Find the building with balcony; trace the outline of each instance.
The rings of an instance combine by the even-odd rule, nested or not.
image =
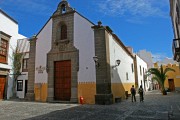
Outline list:
[[[2,10],[0,8],[0,99],[9,99],[12,95],[13,77],[12,65],[13,61],[13,52],[15,51],[17,43],[17,39],[24,38],[25,38],[24,36],[18,33],[19,31],[18,25],[17,21],[16,21],[6,13]]]

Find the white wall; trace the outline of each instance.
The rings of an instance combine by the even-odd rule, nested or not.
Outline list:
[[[90,27],[95,26],[77,13],[75,13],[74,16],[74,44],[77,49],[79,49],[79,67],[78,78],[78,82],[96,82],[95,68],[95,64],[93,60],[93,58],[95,55],[94,38],[94,32],[92,28]]]
[[[16,93],[18,98],[25,98],[25,80],[28,80],[28,72],[22,72],[22,75],[18,77],[17,81],[18,80],[23,80],[23,90],[21,91],[17,91]],[[16,85],[17,85],[17,84],[16,83]],[[16,88],[17,90],[17,87]]]
[[[3,64],[0,63],[0,68],[10,69],[10,73],[8,74],[12,74],[12,70],[11,72],[12,66],[12,56],[13,50],[15,50],[17,43],[17,39],[25,38],[24,36],[19,34],[18,31],[18,24],[13,21],[6,16],[1,12],[0,13],[0,31],[1,31],[11,36],[12,36],[9,42],[9,48],[8,59],[8,63],[7,65]],[[8,77],[8,84],[7,99],[9,99],[12,95],[12,86],[13,82],[12,75],[11,75],[9,76]]]
[[[110,58],[111,74],[111,79],[112,83],[135,83],[134,72],[132,72],[132,69],[131,64],[133,64],[133,58],[124,50],[121,45],[117,43],[113,37],[109,34],[109,42],[110,54]],[[120,65],[114,68],[111,67],[116,64],[115,62],[118,58],[121,62]],[[126,77],[126,73],[128,73],[128,78],[129,78],[127,81]]]
[[[138,85],[140,88],[141,82],[142,80],[142,87],[145,88],[147,89],[145,90],[149,89],[150,85],[149,81],[146,82],[144,87],[144,75],[147,73],[144,73],[148,70],[147,67],[147,63],[138,56],[136,55],[137,68],[138,80]],[[140,71],[140,65],[141,67],[141,74]],[[144,68],[144,72],[143,70]]]
[[[39,34],[38,33],[36,44],[36,54],[35,65],[35,69],[39,67],[41,66],[46,68],[47,62],[47,54],[50,50],[51,49],[52,33],[52,20],[51,18],[48,22]],[[35,70],[35,83],[47,83],[47,79],[48,75],[47,74],[46,69],[42,72],[44,73],[39,73],[37,72],[39,71]]]
[[[23,53],[23,59],[28,58],[29,58],[29,51],[30,43],[27,38],[23,39],[19,39],[17,43],[18,49],[19,52]],[[17,91],[17,97],[20,98],[24,98],[25,96],[25,80],[28,80],[28,72],[22,72],[22,70],[23,60],[20,62],[22,63],[21,66],[21,70],[20,70],[22,74],[23,75],[18,76],[17,80],[23,80],[23,90],[21,91]],[[17,90],[17,87],[16,88]]]

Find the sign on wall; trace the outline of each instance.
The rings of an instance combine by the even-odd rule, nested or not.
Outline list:
[[[41,65],[38,67],[36,67],[36,72],[37,70],[39,74],[42,74],[46,68],[47,67],[42,67]]]

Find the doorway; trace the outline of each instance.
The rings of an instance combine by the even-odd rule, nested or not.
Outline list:
[[[6,76],[0,76],[0,99],[3,99],[4,98],[5,84],[6,80]]]
[[[169,87],[170,92],[171,91],[175,91],[174,80],[175,79],[168,79]]]
[[[70,101],[71,95],[71,61],[69,60],[65,61],[56,61],[54,64],[55,68],[54,66],[54,96],[55,100],[66,101]]]

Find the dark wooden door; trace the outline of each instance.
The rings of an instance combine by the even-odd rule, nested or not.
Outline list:
[[[168,79],[169,87],[170,91],[174,91],[175,89],[174,83],[174,79]]]
[[[55,61],[54,74],[55,72],[54,76],[55,84],[54,82],[55,86],[55,89],[54,94],[55,100],[68,101],[70,101],[71,93],[71,61],[57,61],[56,63]]]
[[[0,76],[0,99],[3,99],[4,95],[5,85],[6,77],[4,76]]]

